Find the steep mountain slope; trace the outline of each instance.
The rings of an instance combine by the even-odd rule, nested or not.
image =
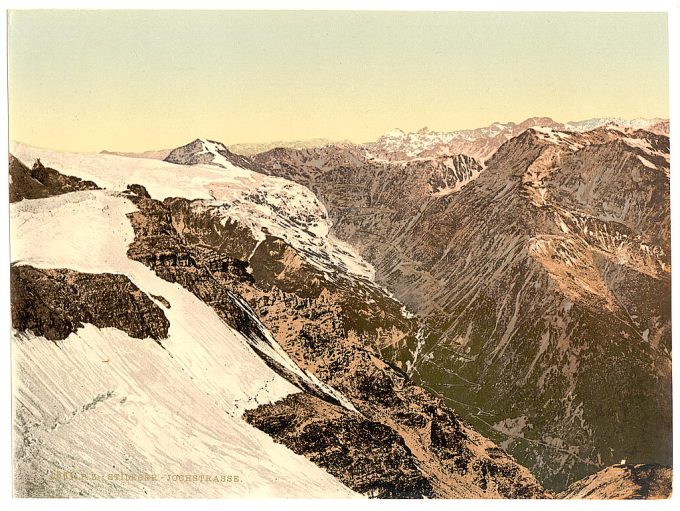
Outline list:
[[[298,185],[236,167],[184,166],[104,155],[69,155],[14,145],[15,154],[27,162],[39,155],[45,163],[120,191],[87,191],[21,202],[12,206],[13,238],[20,240],[11,256],[21,268],[16,285],[31,290],[28,298],[19,291],[14,306],[17,375],[21,375],[16,389],[20,492],[24,494],[147,495],[301,495],[301,486],[310,487],[306,495],[349,495],[346,488],[294,453],[302,454],[351,488],[366,495],[388,497],[541,497],[547,495],[531,473],[491,442],[475,432],[439,400],[413,385],[400,370],[382,361],[381,345],[417,341],[419,326],[397,301],[371,282],[372,268],[330,235],[326,212],[310,191]],[[89,473],[155,474],[160,470],[183,474],[209,469],[233,476],[240,456],[239,484],[213,486],[202,494],[202,481],[173,487],[162,478],[133,481],[85,479],[73,484],[44,477],[57,469]],[[93,286],[116,284],[122,309],[141,301],[152,318],[163,312],[168,327],[140,333],[131,311],[106,311],[99,302],[90,303]],[[273,446],[240,419],[239,415],[293,450]],[[41,332],[58,332],[55,344],[35,335],[36,317],[44,318]],[[91,454],[65,457],[65,448],[75,445],[91,446]],[[85,432],[102,420],[107,425],[89,442]],[[160,426],[168,440],[154,445],[149,438]],[[74,379],[88,382],[77,393],[69,391]],[[123,460],[108,468],[110,448]],[[289,423],[291,409],[306,422]],[[139,434],[132,440],[124,432],[131,427]],[[203,431],[191,433],[197,419]],[[57,304],[66,299],[66,315]],[[269,468],[256,475],[260,462]],[[159,370],[143,371],[148,362]],[[278,401],[296,391],[298,397]],[[136,344],[145,346],[137,358]],[[84,395],[101,388],[92,399]],[[74,320],[64,327],[64,316]]]
[[[361,149],[350,146],[329,146],[322,148],[302,150],[276,149],[252,157],[253,161],[261,166],[260,172],[283,177],[302,183],[318,194],[324,194],[329,187],[335,187],[336,198],[345,197],[350,214],[353,208],[370,207],[375,204],[391,202],[389,198],[404,197],[403,207],[409,210],[414,207],[414,203],[408,200],[410,196],[418,202],[430,195],[443,196],[457,191],[478,177],[483,169],[475,159],[464,155],[420,158],[404,161],[384,161],[366,156]],[[336,208],[344,208],[340,200],[332,205]]]
[[[669,150],[668,137],[644,131],[606,126],[587,133],[568,132],[544,128],[529,129],[506,142],[487,163],[485,170],[456,193],[438,195],[430,184],[409,174],[409,165],[384,164],[382,173],[377,166],[344,163],[316,168],[292,151],[269,152],[253,158],[275,175],[283,175],[309,186],[328,208],[335,235],[350,243],[376,268],[376,279],[428,324],[416,344],[394,343],[381,351],[426,387],[439,394],[477,428],[505,446],[549,487],[558,489],[618,459],[671,464]]]
[[[664,499],[671,497],[672,487],[672,469],[658,465],[640,464],[635,465],[629,464],[624,464],[608,467],[582,480],[570,485],[568,489],[561,493],[559,497],[574,499]]]
[[[414,326],[403,313],[399,304],[366,282],[344,277],[327,280],[319,270],[304,263],[286,242],[272,238],[260,244],[253,252],[245,269],[239,264],[239,249],[213,236],[210,227],[218,221],[200,216],[192,219],[192,207],[183,199],[167,199],[163,204],[143,197],[135,200],[141,211],[132,217],[137,236],[129,252],[130,257],[145,261],[163,278],[182,284],[221,313],[224,302],[224,288],[231,289],[245,298],[259,314],[276,339],[300,366],[338,390],[351,401],[358,414],[319,401],[312,393],[295,399],[292,414],[309,417],[282,437],[277,427],[289,425],[289,419],[281,419],[281,402],[246,415],[247,419],[293,449],[315,461],[356,491],[377,497],[520,497],[544,496],[543,491],[531,475],[495,446],[477,435],[446,409],[441,401],[433,399],[404,379],[399,371],[381,362],[377,343],[407,337]],[[183,255],[195,264],[158,264],[172,254]],[[430,439],[430,428],[451,432],[434,444]],[[366,431],[374,431],[373,449],[367,450]],[[225,321],[232,321],[227,313]]]

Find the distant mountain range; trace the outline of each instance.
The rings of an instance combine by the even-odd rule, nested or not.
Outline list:
[[[644,129],[656,134],[669,135],[669,120],[657,118],[647,119],[641,118],[630,120],[615,118],[597,118],[581,121],[561,123],[546,117],[532,117],[520,123],[495,123],[483,128],[445,132],[431,131],[426,127],[410,134],[398,129],[392,130],[379,137],[377,141],[363,144],[355,144],[349,141],[334,142],[323,138],[300,141],[277,142],[250,144],[236,144],[225,146],[231,152],[239,155],[252,156],[277,148],[292,149],[312,149],[327,146],[356,147],[362,148],[365,154],[370,157],[394,161],[460,154],[472,156],[482,164],[507,140],[532,127],[549,127],[564,131],[572,131],[583,132],[607,125],[611,125],[630,129]],[[138,153],[102,151],[103,154],[112,154],[124,156],[159,159],[166,159],[172,149]]]
[[[248,156],[263,152],[278,147],[298,149],[302,149],[310,147],[319,147],[323,145],[352,143],[348,141],[334,141],[324,138],[317,138],[313,139],[292,141],[277,141],[262,143],[241,143],[229,145],[229,150],[240,155]],[[163,160],[169,155],[172,149],[161,149],[161,150],[138,152],[128,152],[102,151],[102,154],[108,154],[131,157],[157,159]]]
[[[505,142],[529,128],[544,127],[570,132],[583,132],[607,125],[633,129],[644,129],[654,133],[668,135],[669,124],[667,120],[659,119],[644,119],[626,120],[615,118],[601,118],[563,124],[546,117],[534,117],[517,124],[512,122],[506,123],[495,123],[490,126],[478,129],[447,132],[434,132],[424,128],[414,133],[405,133],[398,129],[386,133],[374,143],[366,144],[367,150],[372,152],[379,158],[393,160],[456,154],[464,154],[474,157],[483,164]]]
[[[228,149],[235,153],[248,156],[260,153],[278,147],[297,149],[301,149],[313,147],[317,147],[334,144],[341,144],[352,143],[346,140],[342,141],[335,141],[325,138],[316,138],[312,139],[291,141],[276,141],[265,143],[246,143],[230,144]]]

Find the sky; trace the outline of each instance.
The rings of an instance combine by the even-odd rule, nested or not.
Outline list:
[[[667,14],[663,13],[522,13],[331,11],[21,11],[8,13],[8,70],[10,139],[38,146],[73,151],[139,151],[177,147],[197,138],[209,138],[229,144],[322,138],[367,142],[396,127],[412,132],[425,126],[438,131],[476,128],[496,122],[521,121],[532,116],[548,116],[563,122],[599,117],[669,117]]]

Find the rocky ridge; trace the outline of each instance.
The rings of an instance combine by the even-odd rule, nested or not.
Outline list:
[[[91,190],[100,188],[94,182],[80,179],[76,177],[64,175],[53,169],[45,167],[38,159],[30,169],[10,153],[9,158],[9,203],[17,202],[23,199],[31,199],[42,198],[78,190]]]
[[[228,150],[222,143],[204,139],[197,139],[190,143],[172,150],[169,153],[163,160],[172,163],[185,165],[206,164],[218,165],[223,167],[234,166],[248,169],[252,169],[252,165],[248,158],[235,154]]]
[[[138,339],[151,338],[159,342],[167,336],[169,323],[162,310],[124,275],[108,274],[87,274],[65,269],[56,270],[35,268],[31,266],[13,265],[10,270],[10,282],[12,327],[21,332],[28,330],[35,334],[54,341],[64,339],[87,323],[103,328],[110,327],[117,328]]]

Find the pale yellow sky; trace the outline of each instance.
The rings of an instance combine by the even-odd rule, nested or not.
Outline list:
[[[11,11],[9,17],[9,90],[10,138],[43,147],[78,151],[121,150],[137,151],[174,147],[203,136],[229,144],[324,137],[368,142],[391,128],[449,130],[480,127],[496,121],[518,121],[538,115],[566,121],[600,117],[668,117],[668,39],[666,14],[620,13],[323,12],[147,11]]]

